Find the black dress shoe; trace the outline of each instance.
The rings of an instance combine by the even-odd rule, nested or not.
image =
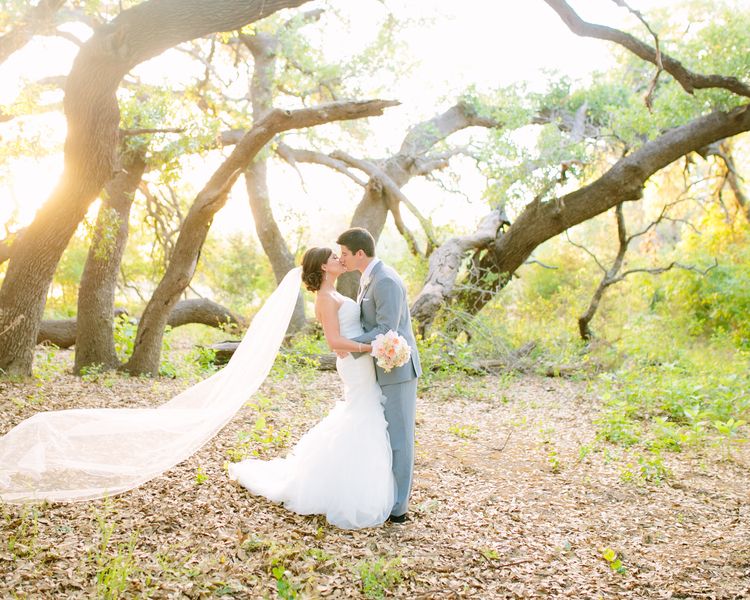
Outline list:
[[[406,513],[401,515],[390,515],[387,520],[388,522],[396,524],[402,524],[410,521],[410,518]]]

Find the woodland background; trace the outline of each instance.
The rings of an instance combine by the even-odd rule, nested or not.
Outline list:
[[[4,2],[0,11],[0,66],[19,60],[45,60],[39,40],[58,37],[77,50],[63,73],[9,81],[0,108],[0,215],[0,359],[3,432],[39,410],[92,406],[154,406],[217,369],[265,298],[310,245],[333,245],[338,230],[364,225],[378,238],[378,252],[407,282],[426,375],[420,385],[414,525],[348,534],[255,500],[225,482],[224,463],[250,455],[277,456],[324,413],[338,392],[321,332],[311,320],[311,295],[302,292],[283,351],[267,384],[225,431],[190,461],[129,495],[86,505],[3,506],[5,543],[0,552],[6,589],[21,597],[60,596],[364,595],[541,597],[579,593],[581,597],[740,597],[750,589],[747,432],[750,335],[750,202],[746,176],[750,159],[750,9],[746,2],[697,0],[653,6],[626,2],[538,0],[536,10],[555,19],[562,35],[587,37],[608,68],[574,75],[550,71],[500,86],[488,72],[477,82],[415,92],[408,82],[416,60],[408,34],[441,19],[439,14],[413,15],[396,4],[362,0],[367,27],[337,1],[150,0],[145,2],[41,0]],[[593,4],[608,4],[616,17],[608,26],[582,19]],[[45,202],[26,200],[35,180],[45,181],[61,173]],[[497,73],[514,69],[514,56],[497,56]],[[444,44],[459,45],[472,31],[454,31]],[[590,510],[606,506],[618,508],[602,522]],[[355,276],[342,280],[341,292],[354,294]],[[241,221],[236,202],[248,203],[251,218]],[[211,514],[209,531],[200,530],[205,509]],[[529,45],[544,44],[530,26]],[[159,515],[176,515],[165,531]]]

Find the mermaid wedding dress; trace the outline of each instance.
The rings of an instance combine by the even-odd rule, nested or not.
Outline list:
[[[382,392],[376,381],[373,359],[365,354],[355,359],[350,353],[345,359],[337,358],[337,370],[344,386],[344,401],[337,401],[330,413],[304,435],[285,458],[277,458],[269,461],[250,459],[229,465],[229,475],[254,494],[263,496],[299,514],[323,514],[331,524],[348,530],[379,525],[387,519],[395,501],[395,484],[392,472],[392,454],[381,402]],[[339,308],[338,315],[341,335],[352,338],[362,333],[359,305],[347,297]]]

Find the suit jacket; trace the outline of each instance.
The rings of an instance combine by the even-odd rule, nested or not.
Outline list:
[[[377,335],[393,330],[405,338],[411,349],[411,358],[405,365],[393,369],[387,373],[376,364],[376,376],[380,385],[402,383],[420,376],[422,372],[415,338],[412,329],[406,290],[401,279],[395,270],[380,261],[373,269],[359,301],[361,309],[361,321],[365,333],[353,339],[358,342],[371,343]]]

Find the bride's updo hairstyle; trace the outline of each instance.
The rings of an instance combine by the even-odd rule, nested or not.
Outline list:
[[[331,248],[321,247],[314,247],[307,250],[304,255],[302,261],[302,282],[309,291],[313,292],[317,292],[322,285],[325,274],[321,266],[327,262],[332,253]]]

